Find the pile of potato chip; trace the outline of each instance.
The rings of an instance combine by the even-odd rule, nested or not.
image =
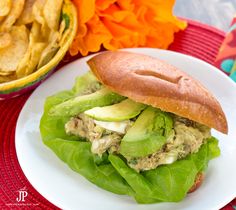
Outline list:
[[[62,12],[63,0],[0,0],[0,83],[6,82],[27,76],[28,75],[45,65],[51,60],[60,48],[62,43],[62,36],[67,26],[67,22],[66,18],[63,18]]]

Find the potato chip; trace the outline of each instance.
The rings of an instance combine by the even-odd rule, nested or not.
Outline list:
[[[54,46],[52,47],[47,47],[43,52],[38,65],[37,68],[40,68],[47,64],[55,55],[58,51],[59,50],[59,46]]]
[[[47,24],[43,25],[42,24],[41,30],[41,34],[44,39],[44,40],[48,40],[48,34],[50,34],[50,30],[47,25]]]
[[[0,74],[0,83],[8,82],[16,79],[16,75],[14,74],[7,76],[1,76]]]
[[[8,77],[6,76],[5,76],[0,76],[0,83],[8,82],[12,80]]]
[[[50,31],[49,37],[48,42],[49,40],[49,45],[52,44],[50,45],[55,45],[59,40],[60,35],[58,31]]]
[[[18,78],[20,78],[26,76],[27,66],[28,66],[28,62],[30,59],[31,52],[31,48],[32,48],[36,41],[35,39],[37,38],[37,34],[40,34],[40,24],[35,21],[32,25],[29,37],[29,44],[26,52],[23,57],[20,61],[17,67],[16,74]]]
[[[29,59],[30,59],[30,49],[29,46],[26,53],[20,61],[18,66],[17,67],[16,73],[17,77],[17,78],[21,78],[25,76],[26,76],[26,71]]]
[[[71,18],[67,13],[67,7],[63,7],[62,15],[62,19],[60,24],[59,35],[60,33],[59,40],[59,44],[60,48],[65,42],[68,36],[71,32],[69,25],[70,27],[70,18]]]
[[[0,75],[3,76],[7,76],[13,74],[15,72],[10,72],[0,71]]]
[[[41,36],[41,34],[40,36],[41,32],[41,26],[38,22],[34,21],[31,28],[30,35],[30,37],[31,35],[33,39],[38,41],[43,38]]]
[[[36,1],[37,0],[26,0],[23,11],[21,15],[17,21],[17,25],[24,25],[32,23],[34,21],[33,10],[33,6]]]
[[[4,32],[0,32],[0,49],[2,49],[8,47],[12,42],[12,38],[10,34],[11,33]]]
[[[45,23],[45,26],[47,27],[44,27],[36,21],[34,21],[34,23],[32,25],[31,31],[33,36],[35,40],[35,41],[40,42],[48,42],[49,38],[48,38],[50,34],[50,30]]]
[[[0,3],[0,16],[3,17],[7,15],[8,15],[9,12],[11,8],[12,4],[11,0],[1,0]]]
[[[47,0],[47,1],[44,7],[43,12],[45,18],[48,26],[51,30],[53,30],[57,31],[59,27],[60,18],[61,16],[61,12],[62,8],[63,0]]]
[[[41,56],[42,51],[44,50],[47,44],[42,42],[38,42],[40,43],[34,43],[33,46],[31,46],[25,55],[18,67],[16,73],[18,78],[20,78],[28,75],[32,73],[36,68],[38,63]]]
[[[36,68],[42,53],[42,52],[45,48],[47,44],[46,43],[38,42],[40,43],[35,43],[33,47],[32,49],[31,47],[31,54],[29,62],[27,67],[26,74],[27,75],[31,74],[35,69]]]
[[[38,68],[40,68],[45,65],[52,59],[59,49],[58,36],[59,38],[59,32],[55,31],[52,31],[49,37],[49,44],[44,50],[42,53],[42,54],[39,61]]]
[[[4,19],[5,17],[4,16],[0,16],[0,25],[1,23]]]
[[[33,6],[33,15],[36,21],[40,23],[42,25],[44,24],[45,20],[43,16],[43,8],[46,2],[46,0],[36,0],[36,1]]]
[[[59,38],[59,46],[62,47],[66,41],[68,37],[71,32],[70,30],[66,30]]]
[[[59,41],[62,37],[64,30],[65,32],[66,26],[65,20],[62,20],[60,24],[59,33],[59,39],[58,37]]]
[[[68,36],[71,32],[70,27],[71,18],[68,14],[68,10],[66,6],[64,6],[62,12],[60,27],[59,32],[59,46],[62,47],[68,37]]]
[[[35,4],[33,6],[33,15],[36,21],[41,24],[41,36],[44,37],[45,41],[47,39],[50,32],[50,30],[46,23],[45,19],[43,15],[43,9],[46,2],[46,0],[36,0]]]
[[[24,55],[22,59],[20,61],[17,67],[16,73],[17,77],[17,78],[21,78],[27,75],[26,74],[26,73],[28,62],[30,58],[30,43],[27,50],[27,51]]]
[[[27,51],[22,59],[18,65],[16,73],[18,78],[24,77],[33,72],[37,65],[41,56],[42,51],[43,51],[47,44],[44,42],[42,42],[42,37],[40,36],[41,30],[40,32],[41,26],[38,22],[34,21],[32,25],[29,37],[29,45]]]
[[[6,48],[0,49],[0,70],[3,71],[15,71],[20,61],[23,57],[27,49],[28,45],[28,32],[27,28],[23,25],[21,26],[14,26],[12,27],[10,32],[12,39],[12,43]]]
[[[6,17],[2,23],[1,28],[0,26],[0,31],[6,31],[10,30],[10,29],[17,19],[21,14],[23,10],[24,6],[25,0],[12,0],[12,7],[9,13]]]

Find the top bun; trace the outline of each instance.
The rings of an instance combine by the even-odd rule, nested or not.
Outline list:
[[[228,127],[226,118],[219,103],[208,90],[197,81],[185,73],[173,66],[160,60],[149,56],[123,51],[116,51],[114,52],[108,51],[95,56],[88,61],[88,63],[92,71],[101,83],[113,91],[119,94],[127,97],[135,101],[153,106],[159,108],[164,111],[170,112],[208,126],[224,133],[228,133]]]

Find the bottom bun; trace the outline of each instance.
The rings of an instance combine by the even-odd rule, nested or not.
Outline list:
[[[204,174],[201,172],[197,174],[195,180],[194,184],[193,185],[188,192],[189,193],[191,193],[198,189],[202,183],[204,178]]]

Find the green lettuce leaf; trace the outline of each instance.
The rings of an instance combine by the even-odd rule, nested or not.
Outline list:
[[[125,194],[132,195],[133,191],[127,183],[119,174],[110,163],[107,158],[107,155],[100,157],[91,153],[90,149],[91,145],[89,142],[70,141],[63,139],[57,138],[46,142],[46,145],[53,150],[58,157],[63,161],[68,164],[70,168],[79,173],[85,177],[91,182],[102,188],[114,193],[119,194]]]
[[[197,153],[189,155],[185,159],[177,161],[169,165],[164,165],[160,166],[155,169],[138,173],[134,170],[129,167],[119,156],[115,155],[109,155],[109,159],[112,164],[122,177],[123,177],[136,193],[135,197],[136,201],[140,203],[167,202],[175,202],[180,201],[184,198],[194,182],[197,174],[198,173],[206,169],[209,160],[219,155],[219,150],[216,138],[210,138],[200,149]]]
[[[44,113],[41,119],[40,124],[40,130],[42,139],[45,145],[49,147],[61,160],[68,164],[70,168],[79,173],[85,177],[90,181],[100,187],[111,192],[118,194],[124,194],[133,195],[133,190],[114,168],[108,160],[108,155],[106,154],[100,157],[91,153],[90,149],[91,145],[89,142],[85,142],[82,138],[76,136],[70,135],[72,136],[67,135],[64,128],[65,124],[70,118],[69,116],[58,116],[50,115],[49,112],[52,107],[64,102],[80,94],[81,91],[84,91],[84,88],[79,88],[79,84],[84,80],[77,78],[75,86],[69,91],[63,91],[56,94],[47,98],[44,107]]]
[[[138,203],[175,202],[182,200],[191,187],[198,172],[205,170],[210,159],[217,157],[220,153],[216,139],[212,137],[204,144],[196,154],[189,155],[185,159],[177,161],[173,164],[160,166],[155,169],[138,173],[132,169],[127,165],[125,160],[122,156],[105,154],[101,157],[100,157],[90,152],[91,144],[83,139],[75,136],[70,136],[65,133],[64,127],[65,123],[69,120],[69,116],[55,116],[48,114],[49,110],[54,106],[74,97],[80,93],[79,82],[82,80],[78,80],[76,87],[69,91],[63,91],[47,98],[44,107],[44,113],[41,119],[40,126],[40,130],[43,142],[47,146],[63,161],[73,170],[79,173],[91,182],[104,189],[117,194],[124,194],[129,195],[135,198]]]

